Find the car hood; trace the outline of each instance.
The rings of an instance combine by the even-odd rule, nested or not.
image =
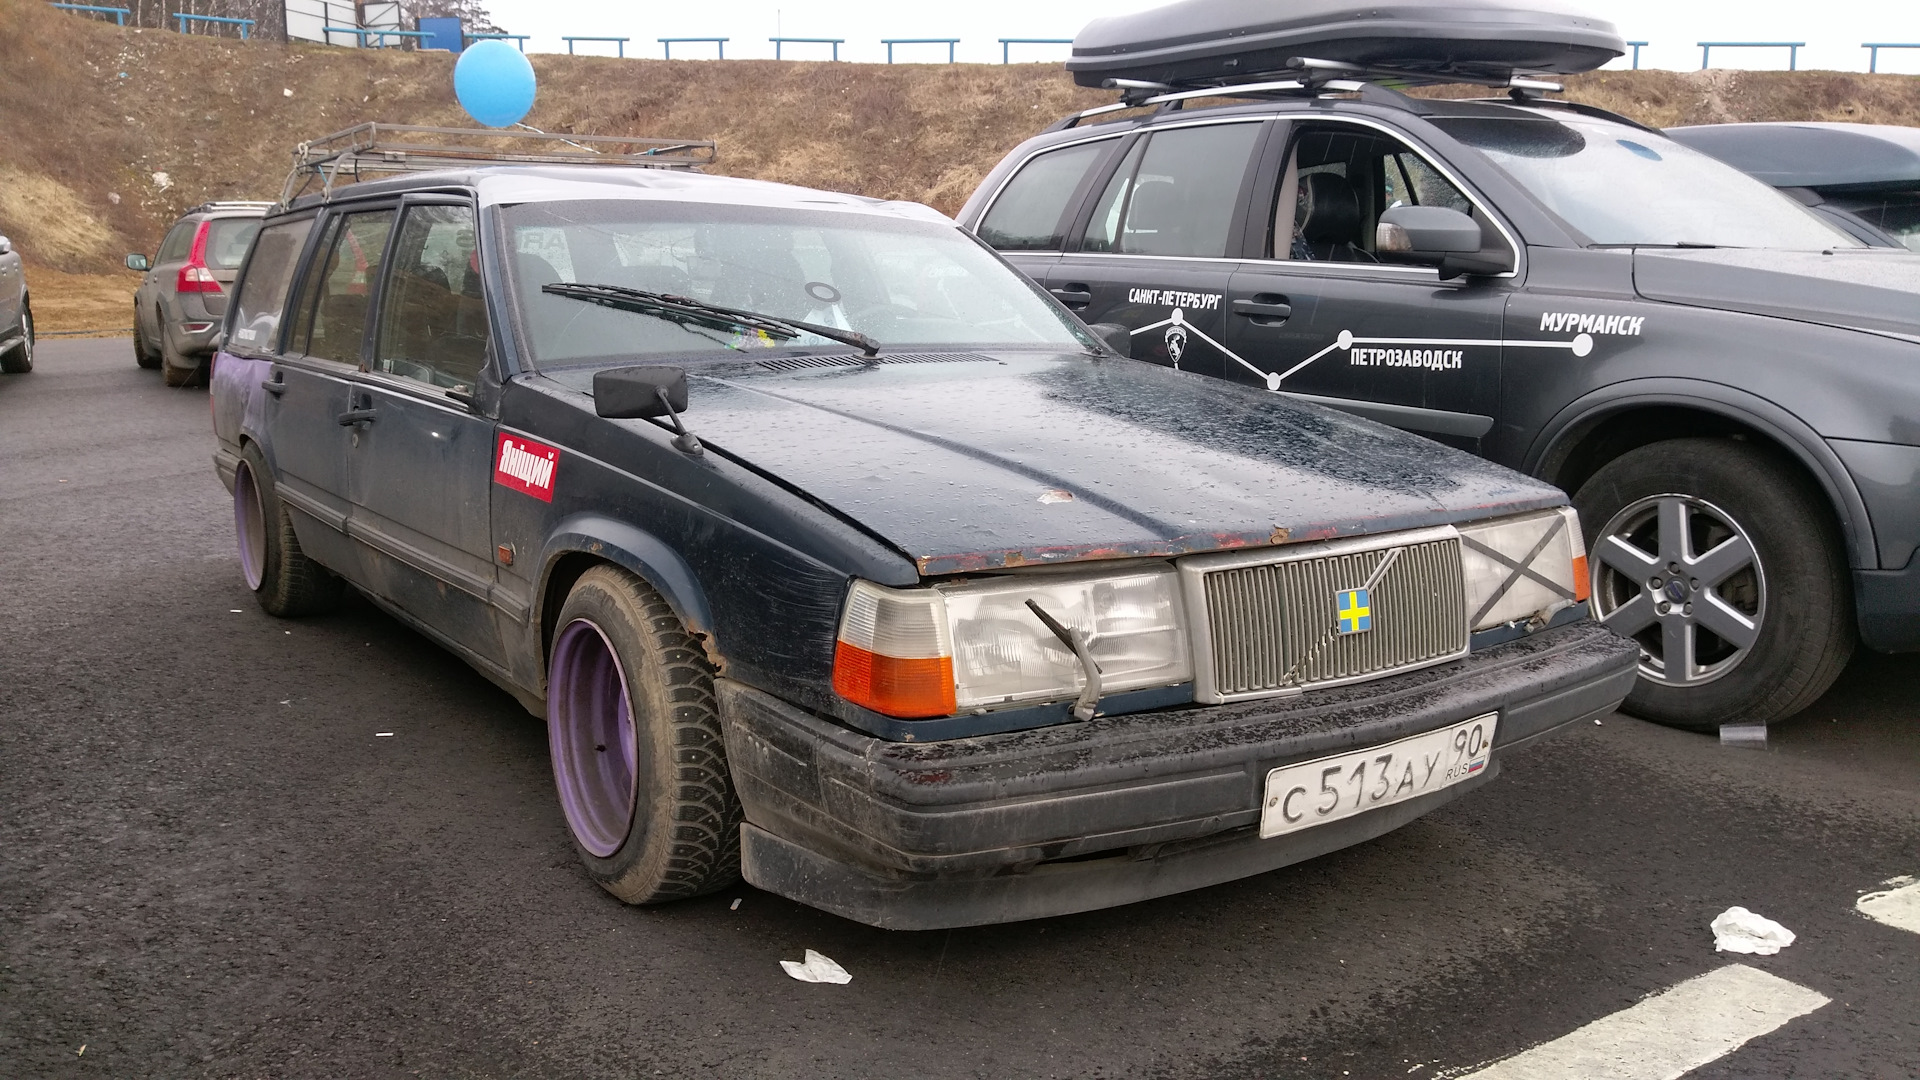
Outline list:
[[[1920,254],[1888,249],[1837,249],[1829,253],[1752,249],[1667,250],[1642,248],[1634,253],[1635,290],[1650,299],[1914,337],[1920,336]]]
[[[1329,409],[1301,404],[1265,392],[1132,360],[1028,354],[895,357],[871,365],[842,358],[791,358],[692,367],[686,424],[714,452],[734,458],[834,510],[902,550],[926,576],[1021,565],[1229,549],[1458,522],[1565,502],[1558,489],[1465,453]]]

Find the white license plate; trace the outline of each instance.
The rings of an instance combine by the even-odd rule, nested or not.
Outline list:
[[[1267,774],[1260,832],[1262,839],[1287,834],[1430,793],[1483,773],[1488,766],[1498,713],[1490,713],[1461,723],[1373,748],[1276,768]]]

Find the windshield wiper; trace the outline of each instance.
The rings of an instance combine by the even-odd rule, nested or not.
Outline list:
[[[711,304],[692,298],[605,284],[575,283],[550,283],[542,286],[542,292],[615,309],[654,316],[673,322],[719,329],[749,329],[787,341],[806,332],[858,348],[868,357],[877,356],[880,345],[874,338],[855,331]]]
[[[1590,246],[1597,249],[1647,248],[1680,249],[1718,249],[1724,245],[1693,241],[1677,241],[1669,243],[1652,243],[1638,242],[1595,244]]]

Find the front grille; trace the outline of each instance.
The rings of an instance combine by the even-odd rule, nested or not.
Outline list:
[[[1460,543],[1452,536],[1424,542],[1227,568],[1204,573],[1204,587],[1216,695],[1228,699],[1375,676],[1459,655],[1468,645]],[[1337,633],[1337,593],[1363,587],[1395,550],[1400,554],[1370,588],[1371,630],[1345,634]]]

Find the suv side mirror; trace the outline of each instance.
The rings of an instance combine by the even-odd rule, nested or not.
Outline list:
[[[134,271],[145,272],[151,269],[152,265],[148,255],[136,253],[127,255],[124,261],[127,268]]]
[[[1114,352],[1123,357],[1131,357],[1131,331],[1122,324],[1104,322],[1088,325],[1088,329],[1104,344]]]
[[[592,380],[596,415],[608,418],[655,418],[685,411],[688,399],[688,385],[684,368],[637,366],[597,372]]]
[[[1381,255],[1407,262],[1438,266],[1442,280],[1467,274],[1488,275],[1501,273],[1514,269],[1511,253],[1502,245],[1484,249],[1481,227],[1471,216],[1451,208],[1418,205],[1391,207],[1381,215],[1376,231],[1376,249]]]

